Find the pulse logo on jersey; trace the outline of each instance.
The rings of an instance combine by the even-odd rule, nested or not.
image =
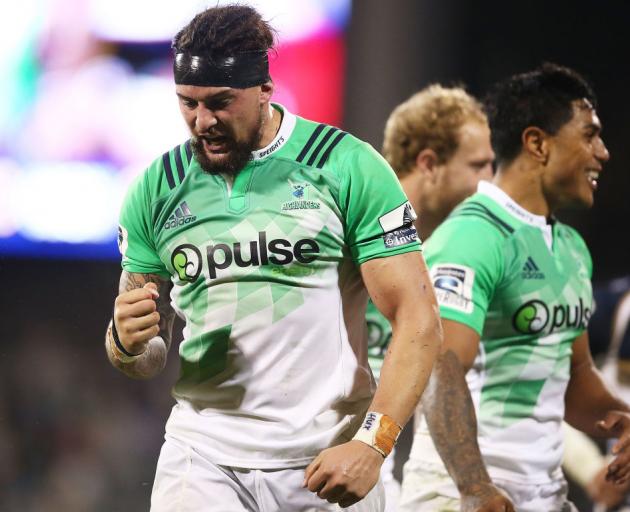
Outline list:
[[[514,315],[512,321],[514,328],[518,331],[524,334],[536,334],[546,330],[548,335],[564,328],[573,328],[586,329],[592,313],[591,309],[585,306],[581,297],[577,304],[572,305],[566,304],[555,304],[552,309],[546,304],[539,300],[531,300],[521,306]]]
[[[196,217],[191,212],[185,200],[180,205],[175,211],[168,219],[164,225],[164,229],[170,229],[182,226],[190,223],[195,221]]]
[[[201,272],[202,266],[202,255],[198,248],[190,244],[184,244],[177,247],[173,252],[171,258],[171,262],[181,281],[192,283],[197,280]]]
[[[243,268],[273,264],[280,266],[289,265],[295,261],[302,264],[309,264],[316,260],[320,253],[319,243],[312,239],[300,239],[293,244],[290,240],[279,238],[267,242],[266,232],[259,232],[258,240],[246,243],[236,242],[230,245],[223,243],[209,245],[205,248],[207,268],[210,279],[217,279],[217,270],[223,270],[233,265]],[[193,282],[198,278],[201,271],[202,260],[201,251],[196,247],[189,244],[177,246],[171,257],[172,265],[182,281]],[[249,245],[247,252],[243,250],[242,245]]]
[[[539,267],[537,265],[531,256],[528,257],[522,269],[521,276],[524,279],[544,279],[545,277],[544,273],[540,271]]]
[[[520,307],[513,317],[513,323],[515,328],[520,332],[527,334],[534,334],[542,331],[548,323],[549,319],[549,312],[546,304],[538,300],[532,300]]]

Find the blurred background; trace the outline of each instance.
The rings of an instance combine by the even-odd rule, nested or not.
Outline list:
[[[128,380],[109,366],[101,344],[110,315],[120,270],[115,238],[119,205],[130,180],[160,154],[188,138],[180,117],[172,83],[170,39],[198,10],[218,2],[147,0],[21,0],[18,4],[3,2],[0,12],[0,248],[0,511],[103,512],[147,510],[155,465],[172,399],[168,391],[178,375],[177,361],[173,356],[165,373],[151,383]],[[595,265],[595,281],[602,284],[626,276],[630,271],[630,250],[624,242],[630,217],[628,120],[630,116],[627,25],[630,20],[630,4],[621,1],[525,2],[430,0],[263,0],[254,3],[279,32],[277,53],[271,56],[271,72],[276,85],[275,99],[299,115],[342,127],[380,148],[384,123],[392,108],[428,83],[463,84],[478,97],[496,80],[549,60],[576,68],[592,81],[600,101],[599,112],[611,158],[602,177],[593,210],[563,213],[562,219],[578,228],[591,248]],[[605,324],[592,350],[603,352],[608,330]]]

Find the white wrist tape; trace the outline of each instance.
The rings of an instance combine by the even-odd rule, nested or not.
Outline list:
[[[353,440],[358,440],[370,446],[380,453],[383,457],[387,457],[392,450],[402,429],[391,417],[377,412],[368,412],[361,426],[353,438]]]

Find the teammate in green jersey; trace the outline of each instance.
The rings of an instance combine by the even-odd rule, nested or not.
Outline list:
[[[446,88],[439,85],[432,85],[415,94],[393,111],[386,124],[383,149],[383,154],[396,173],[406,194],[415,210],[421,212],[415,224],[425,241],[457,204],[475,192],[479,181],[492,179],[492,163],[494,156],[490,142],[490,134],[486,117],[480,104],[460,87]],[[487,503],[493,500],[502,503],[507,500],[491,485],[488,475],[483,470],[483,464],[473,436],[472,446],[461,448],[467,454],[460,459],[470,466],[469,458],[475,455],[479,470],[467,472],[469,483],[460,487],[469,501]],[[389,323],[370,302],[368,306],[367,319],[370,345],[369,354],[370,365],[377,378],[391,334]],[[391,472],[392,464],[386,461],[381,472],[386,491],[388,508],[398,501],[399,490]],[[434,375],[445,365],[454,364],[451,359],[442,357],[437,360]],[[471,400],[463,378],[460,383],[459,395]]]
[[[383,493],[378,471],[424,390],[441,338],[437,307],[413,222],[415,214],[390,167],[371,147],[339,129],[305,120],[270,102],[274,87],[268,73],[267,53],[274,43],[271,29],[253,8],[235,5],[208,9],[197,16],[174,38],[174,75],[181,112],[192,134],[191,139],[158,158],[131,186],[121,210],[119,238],[123,270],[113,318],[105,340],[111,364],[133,378],[151,378],[165,366],[175,311],[185,320],[184,338],[179,348],[181,375],[172,392],[177,402],[167,423],[152,494],[152,511],[299,510],[336,510],[339,505],[367,511],[383,510]],[[377,391],[367,363],[367,334],[364,321],[367,290],[393,327],[394,334]]]
[[[433,234],[425,250],[440,308],[446,346],[463,364],[476,412],[479,447],[493,482],[507,492],[519,512],[575,510],[566,498],[567,486],[561,471],[563,417],[575,427],[594,436],[618,436],[617,458],[609,465],[609,478],[622,483],[630,474],[630,418],[628,406],[609,392],[591,360],[586,329],[592,310],[591,259],[585,244],[576,231],[556,220],[553,214],[562,207],[591,207],[599,175],[609,155],[601,137],[594,93],[581,76],[566,68],[549,64],[529,73],[516,75],[496,85],[488,98],[487,108],[498,171],[492,183],[480,182],[478,193],[463,202]],[[425,429],[416,433],[403,488],[408,493],[407,510],[460,510],[457,485],[466,469],[459,464],[460,446],[472,430],[452,428],[465,423],[465,410],[453,406],[451,384],[462,377],[453,374],[441,379],[423,405],[435,447]]]

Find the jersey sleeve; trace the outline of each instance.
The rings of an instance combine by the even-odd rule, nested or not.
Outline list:
[[[420,242],[413,222],[417,217],[403,191],[394,172],[385,160],[368,144],[360,143],[350,150],[343,163],[343,174],[340,183],[340,200],[346,226],[346,242],[349,247],[352,257],[357,264],[361,264],[371,259],[420,250]]]
[[[142,174],[132,183],[123,202],[120,215],[119,232],[119,247],[122,257],[122,269],[132,273],[154,273],[166,278],[170,276],[164,264],[160,259],[157,253],[153,237],[153,231],[151,223],[151,202],[147,184],[146,174]]]
[[[461,217],[448,220],[437,229],[425,245],[424,252],[439,305],[441,317],[467,325],[481,335],[489,304],[502,277],[504,269],[503,248],[504,236],[484,220],[471,217]]]

